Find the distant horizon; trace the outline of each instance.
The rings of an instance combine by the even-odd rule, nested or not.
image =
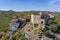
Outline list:
[[[28,10],[24,11],[12,10],[0,10],[1,11],[12,11],[19,12],[23,12],[34,11],[45,11],[45,12],[48,10]],[[49,12],[60,12],[60,11],[48,11]]]

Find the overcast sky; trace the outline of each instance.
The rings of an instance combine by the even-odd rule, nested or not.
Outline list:
[[[33,11],[31,10],[36,11],[60,11],[60,0],[0,0],[0,10],[9,10],[22,11]]]

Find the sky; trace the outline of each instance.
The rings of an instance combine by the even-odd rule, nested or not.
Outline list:
[[[0,10],[8,10],[21,11],[56,11],[60,12],[60,0],[0,0]]]

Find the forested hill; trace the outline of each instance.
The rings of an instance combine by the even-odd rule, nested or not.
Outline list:
[[[11,10],[7,11],[4,11],[0,10],[0,15],[1,13],[4,14],[12,14],[12,12],[15,16],[16,13],[22,14],[20,13],[24,14],[22,13],[37,13],[41,12],[48,13],[48,12],[53,14],[60,15],[60,12],[55,12],[43,11],[27,11],[19,12]]]
[[[50,12],[56,15],[59,15],[60,17],[60,12]]]
[[[6,29],[6,28],[10,26],[8,25],[10,21],[12,18],[12,16],[16,15],[20,17],[25,19],[29,19],[31,14],[38,13],[41,11],[30,11],[20,12],[16,12],[11,10],[7,11],[1,11],[0,9],[0,31],[2,31]],[[44,10],[43,12],[47,13],[48,11],[45,12]]]

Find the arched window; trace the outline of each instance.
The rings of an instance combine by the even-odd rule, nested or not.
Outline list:
[[[43,24],[43,21],[41,21],[41,24]]]

